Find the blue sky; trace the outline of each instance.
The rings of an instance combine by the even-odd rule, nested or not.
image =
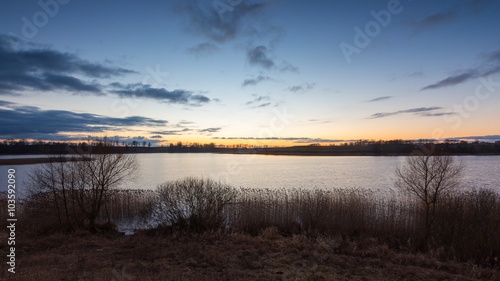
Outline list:
[[[90,135],[115,137],[125,141],[144,140],[159,144],[181,141],[192,142],[240,143],[290,145],[313,143],[333,143],[357,139],[435,139],[456,138],[493,141],[500,139],[499,119],[500,91],[500,2],[484,0],[450,1],[289,1],[283,0],[111,1],[51,0],[31,1],[5,0],[0,6],[0,139],[81,140]]]

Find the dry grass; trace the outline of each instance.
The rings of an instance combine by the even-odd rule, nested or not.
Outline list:
[[[333,238],[319,237],[313,238],[303,235],[282,236],[276,228],[268,228],[256,236],[238,233],[227,234],[213,233],[186,236],[166,235],[160,231],[147,231],[130,236],[92,235],[85,233],[76,233],[69,235],[56,234],[35,239],[24,237],[19,239],[19,254],[16,274],[9,274],[4,270],[0,275],[1,280],[198,280],[455,280],[500,280],[499,270],[478,267],[472,264],[449,262],[442,262],[429,256],[395,251],[373,239],[365,239],[354,241],[339,237]]]
[[[419,241],[423,231],[422,210],[416,200],[408,197],[381,197],[371,191],[357,190],[269,190],[231,189],[236,193],[231,202],[225,202],[222,208],[208,208],[214,217],[224,216],[226,221],[217,228],[202,232],[191,228],[182,229],[165,226],[139,232],[131,236],[118,235],[112,224],[101,225],[100,235],[91,235],[80,228],[67,235],[61,234],[54,206],[43,200],[24,203],[19,214],[18,245],[18,273],[12,276],[3,271],[0,275],[19,280],[500,280],[500,236],[500,196],[492,191],[471,191],[446,196],[437,206],[435,223],[428,252],[420,252]],[[101,221],[151,218],[151,214],[158,210],[153,203],[159,203],[157,193],[127,190],[114,192],[101,214]],[[188,204],[207,206],[203,196]],[[204,214],[197,212],[185,212],[187,220],[192,213],[198,217]],[[1,238],[3,251],[6,247],[6,239]],[[0,207],[6,203],[0,200]]]
[[[443,198],[436,207],[435,226],[432,230],[429,245],[422,246],[425,229],[422,209],[418,202],[409,197],[401,196],[394,198],[381,197],[371,191],[337,189],[328,191],[322,190],[242,190],[236,202],[227,211],[231,220],[230,224],[234,230],[256,235],[266,228],[275,226],[282,235],[303,234],[313,237],[320,236],[339,236],[351,239],[375,238],[393,248],[411,251],[420,251],[425,248],[445,260],[473,261],[486,266],[500,267],[500,235],[500,196],[494,192],[485,190],[456,193]]]

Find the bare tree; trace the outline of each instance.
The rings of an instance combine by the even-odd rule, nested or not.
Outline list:
[[[58,219],[63,229],[70,230],[74,227],[72,222],[78,224],[80,220],[75,213],[82,214],[88,222],[90,232],[97,232],[95,221],[102,207],[110,196],[110,190],[118,186],[125,181],[132,178],[137,170],[137,162],[133,155],[121,153],[109,153],[106,147],[96,148],[69,157],[60,156],[57,162],[43,164],[32,173],[33,188],[32,195],[49,194],[58,214]]]
[[[401,190],[417,197],[422,202],[424,210],[425,232],[424,240],[427,244],[430,235],[434,220],[436,208],[436,204],[441,196],[451,191],[458,186],[461,177],[464,169],[463,165],[455,161],[454,157],[441,155],[419,155],[415,156],[410,156],[406,157],[402,165],[398,167],[396,173],[397,177],[396,186]]]
[[[75,174],[72,167],[73,163],[68,162],[69,158],[62,155],[57,155],[49,157],[54,161],[41,164],[36,167],[30,176],[31,178],[31,183],[28,196],[30,196],[32,205],[40,204],[53,207],[57,214],[59,224],[64,231],[71,231],[77,225],[79,220],[75,210],[75,206],[71,196],[71,192],[74,186]]]
[[[82,161],[75,162],[77,177],[77,184],[74,193],[77,202],[81,210],[89,221],[89,227],[91,232],[96,232],[95,221],[102,207],[106,202],[110,195],[110,190],[118,186],[125,181],[132,178],[137,170],[137,163],[134,155],[120,153],[118,154],[112,154],[103,152],[98,154],[85,154],[80,156],[87,158]]]

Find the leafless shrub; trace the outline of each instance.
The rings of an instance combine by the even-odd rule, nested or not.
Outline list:
[[[235,201],[236,194],[236,190],[227,185],[208,179],[186,178],[185,179],[163,183],[158,186],[158,200],[155,218],[161,226],[176,227],[195,232],[201,232],[209,230],[215,230],[223,228],[227,225],[227,206]]]

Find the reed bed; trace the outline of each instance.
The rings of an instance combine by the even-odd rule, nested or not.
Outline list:
[[[101,222],[105,220],[119,222],[146,222],[149,218],[151,212],[156,198],[156,194],[153,190],[131,189],[116,189],[111,191],[99,214],[98,219]]]
[[[209,230],[240,232],[255,235],[261,234],[271,228],[277,229],[281,235],[287,236],[301,234],[311,237],[341,237],[348,240],[374,239],[393,248],[408,251],[429,251],[440,258],[464,261],[472,260],[484,264],[499,266],[500,242],[500,195],[492,191],[484,190],[458,192],[442,197],[437,205],[430,239],[424,239],[425,231],[424,209],[421,202],[410,196],[403,194],[389,196],[377,194],[375,191],[359,189],[332,189],[328,190],[306,189],[250,189],[238,188],[233,200],[219,209],[219,215],[225,217],[225,224],[219,224],[219,228]],[[182,212],[182,220],[190,222],[191,212]],[[185,230],[198,229],[185,224]],[[209,222],[200,222],[198,213],[196,223],[209,224]],[[213,215],[214,209],[202,209]],[[159,199],[165,190],[159,189]],[[169,225],[179,227],[174,220]],[[187,204],[196,205],[196,201]],[[177,184],[183,184],[181,179]]]
[[[422,245],[425,224],[422,205],[415,198],[402,194],[382,195],[372,190],[332,188],[328,190],[306,189],[258,189],[234,188],[214,181],[190,178],[160,185],[157,190],[112,190],[99,216],[100,223],[134,221],[143,227],[181,230],[186,233],[210,231],[240,233],[259,235],[273,228],[283,236],[304,235],[311,238],[326,237],[340,237],[344,240],[361,241],[367,239],[373,239],[392,248],[407,251],[428,251],[439,258],[447,260],[470,261],[492,266],[500,266],[500,195],[492,191],[486,190],[460,191],[442,197],[437,205],[431,237]],[[55,204],[50,194],[39,194],[22,204],[23,225],[31,227],[26,230],[42,234],[58,229],[66,223],[57,218],[57,210],[62,211],[65,206]],[[83,216],[76,212],[70,215],[72,225],[85,224]],[[6,203],[0,200],[0,206]]]

